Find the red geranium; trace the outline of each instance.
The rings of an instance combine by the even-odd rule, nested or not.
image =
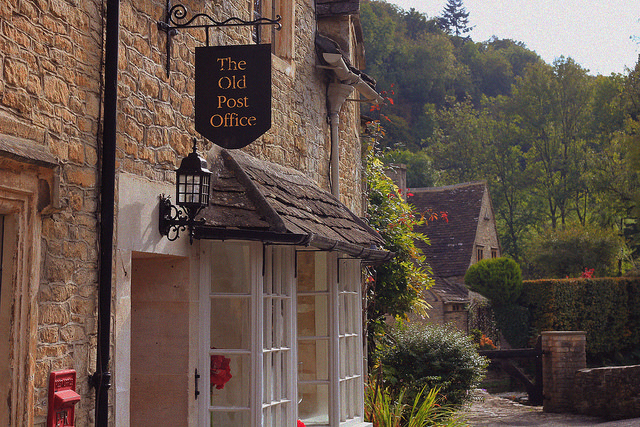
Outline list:
[[[215,385],[216,389],[223,389],[225,384],[233,377],[230,373],[230,359],[225,357],[221,355],[212,355],[210,363],[210,381],[211,385]]]

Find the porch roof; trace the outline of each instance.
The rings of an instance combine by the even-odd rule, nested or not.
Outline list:
[[[204,225],[196,226],[193,237],[201,239],[227,239],[256,240],[273,243],[303,245],[325,250],[338,250],[357,258],[375,261],[383,261],[391,258],[393,254],[380,248],[384,243],[380,235],[329,193],[321,189],[310,179],[298,171],[265,161],[260,160],[240,151],[230,151],[222,149],[218,155],[210,155],[209,162],[212,174],[209,206],[200,213],[199,217],[205,220]]]

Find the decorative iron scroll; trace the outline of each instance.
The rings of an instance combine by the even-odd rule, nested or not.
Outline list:
[[[169,197],[162,194],[160,195],[159,214],[159,231],[161,235],[166,236],[169,241],[174,241],[178,239],[180,235],[180,233],[188,229],[190,239],[190,243],[193,243],[194,233],[194,229],[196,225],[202,225],[206,222],[203,218],[196,220],[185,214],[181,208],[172,204]]]
[[[168,76],[170,72],[171,44],[171,36],[175,35],[178,29],[195,28],[201,28],[205,29],[206,37],[206,46],[209,46],[209,29],[223,27],[251,26],[255,27],[257,31],[260,26],[269,25],[274,25],[276,30],[281,30],[281,16],[277,15],[275,19],[264,18],[264,17],[253,20],[244,20],[237,17],[232,17],[222,21],[218,21],[207,14],[203,13],[198,13],[189,18],[186,6],[178,4],[171,7],[169,0],[167,1],[166,20],[158,22],[158,29],[167,33],[167,41],[166,46],[167,56],[166,71]]]

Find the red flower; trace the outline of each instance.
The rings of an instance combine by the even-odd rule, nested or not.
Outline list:
[[[584,272],[582,273],[580,277],[583,278],[592,278],[594,274],[595,270],[596,269],[589,269],[585,268]]]
[[[448,213],[444,211],[441,211],[440,213],[441,219],[445,220],[448,224]]]
[[[221,355],[212,355],[210,363],[210,381],[211,385],[215,385],[216,389],[223,389],[225,384],[233,377],[230,373],[230,359],[225,357]]]
[[[302,421],[298,420],[297,423],[297,427],[306,427],[304,423]]]

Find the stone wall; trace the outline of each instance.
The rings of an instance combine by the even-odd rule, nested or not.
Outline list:
[[[633,366],[608,367],[589,369],[581,369],[575,373],[575,387],[573,397],[574,411],[581,414],[617,419],[636,418],[640,417],[640,365]]]
[[[0,2],[0,139],[13,141],[17,152],[31,144],[53,159],[46,173],[34,172],[32,179],[49,181],[57,202],[45,211],[37,211],[37,197],[28,195],[21,229],[38,235],[38,246],[23,238],[20,250],[36,251],[18,273],[24,277],[24,293],[18,288],[15,301],[21,301],[20,319],[14,320],[21,329],[12,330],[10,340],[15,351],[12,362],[20,372],[14,391],[14,425],[44,425],[47,413],[48,376],[51,370],[76,369],[81,400],[76,407],[76,425],[92,425],[94,394],[86,379],[95,370],[98,258],[99,155],[101,140],[103,77],[104,2],[95,0],[79,2],[70,0],[27,1],[11,0]],[[117,171],[143,177],[151,182],[172,184],[178,161],[189,153],[194,130],[194,47],[204,45],[204,30],[181,30],[173,39],[170,75],[166,75],[166,34],[158,29],[157,22],[165,17],[165,0],[142,1],[122,0],[120,7],[120,30],[118,92]],[[316,68],[314,41],[316,23],[313,1],[295,0],[295,49],[293,61],[273,56],[273,126],[269,132],[245,149],[255,156],[303,171],[324,189],[329,190],[330,143],[325,94],[328,77],[325,70]],[[341,198],[356,214],[363,215],[359,134],[359,105],[354,102],[346,102],[341,113]],[[221,21],[231,16],[248,17],[250,3],[245,0],[223,0],[206,3],[190,0],[182,1],[192,13],[204,12]],[[250,28],[211,30],[211,45],[251,44]],[[345,17],[347,45],[353,43],[353,19]],[[18,174],[26,174],[25,163],[11,161],[10,167]],[[38,193],[22,185],[14,190],[22,194]],[[201,153],[212,145],[200,139]],[[349,51],[354,64],[358,64],[354,51]],[[4,185],[8,175],[1,175],[0,184]],[[8,208],[1,215],[16,213]],[[0,159],[7,154],[0,148]],[[0,208],[5,202],[0,194]]]
[[[476,236],[475,247],[472,253],[471,263],[473,264],[480,260],[478,257],[478,248],[481,247],[483,252],[483,259],[492,258],[492,250],[496,251],[496,258],[501,256],[500,242],[499,243],[495,217],[491,200],[488,189],[483,193],[482,205],[478,220]],[[463,283],[463,279],[462,281],[458,283]]]
[[[51,370],[74,368],[78,373],[78,387],[82,397],[76,416],[76,425],[90,425],[89,414],[93,404],[86,378],[94,368],[95,342],[95,297],[97,277],[97,173],[100,108],[102,41],[102,1],[87,0],[80,3],[62,0],[44,1],[26,1],[8,0],[0,3],[0,139],[10,140],[18,153],[25,153],[24,146],[34,146],[51,156],[56,165],[55,191],[59,194],[59,204],[46,212],[31,211],[19,225],[22,233],[36,231],[39,244],[18,240],[18,253],[35,250],[39,251],[17,270],[16,287],[24,277],[29,283],[15,290],[13,322],[10,339],[13,349],[28,348],[28,354],[13,351],[13,399],[10,405],[11,425],[42,425],[46,419],[48,377]],[[29,173],[26,165],[34,159],[28,158],[14,170],[26,177]],[[0,186],[6,185],[7,169],[3,168]],[[22,185],[21,194],[28,195],[31,190]]]
[[[543,406],[545,412],[571,412],[573,408],[571,398],[574,388],[574,375],[577,370],[586,368],[586,333],[581,331],[546,331],[541,333],[542,339],[543,363]]]

